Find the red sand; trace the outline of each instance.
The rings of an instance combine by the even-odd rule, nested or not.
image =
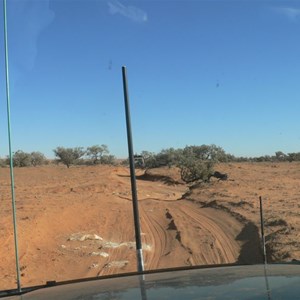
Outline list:
[[[188,187],[180,181],[178,170],[165,168],[151,170],[148,176],[138,176],[138,193],[145,264],[146,269],[152,269],[179,266],[227,263],[262,262],[258,232],[259,222],[258,195],[263,196],[265,209],[267,242],[270,259],[277,260],[300,259],[300,253],[297,240],[299,233],[299,195],[300,163],[258,163],[254,164],[238,163],[217,165],[215,169],[228,173],[229,177],[227,181],[213,181],[209,184],[199,186],[189,191]],[[132,271],[136,271],[136,258],[130,186],[129,169],[122,167],[94,166],[72,167],[68,169],[63,166],[45,166],[33,168],[15,168],[15,177],[19,248],[22,286],[29,286],[46,283],[51,280],[58,281]],[[0,175],[1,194],[0,215],[0,290],[15,288],[15,269],[11,209],[9,170],[4,167]],[[138,175],[142,175],[142,171],[137,171]]]

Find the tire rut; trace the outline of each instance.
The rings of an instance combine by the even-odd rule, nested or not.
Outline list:
[[[172,242],[172,238],[168,233],[164,225],[159,222],[146,211],[142,204],[141,207],[141,212],[142,226],[146,232],[146,241],[151,244],[152,250],[145,256],[146,260],[145,262],[147,269],[154,269],[158,267],[161,258],[169,252],[168,249]],[[150,238],[147,237],[150,236]]]
[[[200,209],[196,209],[190,205],[182,202],[180,205],[172,205],[172,214],[179,229],[184,226],[190,228],[194,228],[194,232],[199,231],[199,245],[191,247],[189,244],[189,238],[191,238],[188,231],[181,231],[182,243],[187,249],[192,249],[192,256],[190,259],[193,264],[212,263],[231,263],[237,261],[239,253],[240,245],[236,242],[235,237],[230,235],[219,225],[217,220],[209,216],[208,211],[204,211]],[[183,216],[190,220],[189,225],[185,224],[187,222],[181,223]],[[195,247],[197,251],[195,254]]]

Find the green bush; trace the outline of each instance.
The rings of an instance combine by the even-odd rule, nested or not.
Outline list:
[[[7,167],[8,166],[7,162],[7,159],[3,158],[0,158],[0,167]]]
[[[69,169],[70,165],[75,164],[79,161],[80,158],[84,156],[85,152],[82,147],[68,148],[61,147],[57,147],[57,148],[53,150],[56,157],[57,157],[56,161],[65,164]]]
[[[100,164],[112,165],[116,165],[116,159],[114,155],[103,155],[101,158],[100,162],[102,163]]]
[[[23,152],[22,150],[17,150],[13,155],[13,166],[16,167],[26,167],[31,166],[31,157],[30,153]],[[9,156],[7,159],[9,163]]]
[[[39,152],[31,152],[30,157],[31,155],[31,165],[33,166],[37,166],[42,165],[47,163],[47,160],[43,153]]]
[[[213,165],[214,167],[214,162],[211,160],[203,160],[199,159],[193,155],[189,156],[183,156],[180,161],[179,161],[177,166],[180,168],[181,179],[186,183],[190,183],[201,180],[201,181],[208,182],[213,174],[214,172]]]
[[[109,154],[108,146],[103,144],[101,146],[97,145],[92,146],[87,148],[86,154],[94,165],[95,164],[106,162],[108,158],[104,158],[102,157]]]

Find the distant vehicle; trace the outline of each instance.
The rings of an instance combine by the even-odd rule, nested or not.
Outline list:
[[[141,155],[134,155],[134,158],[135,168],[144,169],[145,167],[145,161],[143,156]]]

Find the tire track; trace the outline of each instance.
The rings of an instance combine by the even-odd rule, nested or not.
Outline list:
[[[235,240],[242,227],[240,223],[225,213],[209,208],[200,208],[192,203],[182,200],[181,202],[176,202],[166,205],[148,202],[152,206],[147,206],[141,202],[140,206],[142,226],[143,230],[146,234],[144,238],[146,243],[151,245],[151,251],[144,251],[145,265],[146,269],[162,268],[170,264],[173,259],[177,260],[180,255],[180,265],[184,265],[188,264],[193,265],[213,264],[232,263],[238,260],[240,249],[240,243]],[[168,211],[170,215],[167,217],[164,211]],[[157,210],[152,214],[150,208]],[[171,223],[173,228],[169,228]]]
[[[151,244],[152,250],[147,252],[149,252],[147,256],[145,256],[146,260],[146,269],[154,269],[158,267],[161,257],[165,255],[167,247],[172,242],[166,230],[163,225],[150,215],[145,209],[143,205],[140,205],[141,209],[142,226],[145,230],[147,238],[146,239],[147,243]],[[150,236],[150,238],[147,237]]]
[[[192,250],[192,256],[190,260],[192,264],[231,263],[237,261],[239,253],[240,247],[239,243],[235,239],[235,235],[230,233],[227,229],[221,226],[225,224],[219,224],[218,219],[210,215],[210,211],[205,209],[197,208],[193,205],[186,203],[182,203],[178,205],[172,205],[171,211],[177,226],[181,232],[182,242],[185,247]],[[191,237],[189,233],[192,227],[194,231],[194,235],[198,230],[199,242],[198,246],[194,244],[190,245]],[[187,220],[189,220],[189,225],[186,221],[182,221],[184,215]],[[189,228],[189,230],[180,230],[185,228]],[[222,218],[222,214],[218,217]],[[219,212],[215,212],[216,215]]]
[[[241,247],[239,242],[235,240],[236,236],[242,230],[242,225],[231,216],[223,212],[210,208],[202,208],[181,198],[165,199],[163,196],[164,189],[158,184],[157,185],[152,182],[140,182],[140,189],[150,191],[139,194],[140,216],[142,229],[146,235],[142,236],[143,242],[151,245],[152,249],[144,252],[145,269],[150,269],[159,268],[168,266],[176,260],[178,264],[184,265],[189,264],[194,265],[232,263],[237,261]],[[118,181],[124,182],[128,183],[128,177],[118,177]],[[132,201],[130,197],[118,194],[119,197],[128,201]],[[172,219],[166,217],[165,213],[166,209],[172,215]],[[161,197],[153,197],[159,190]],[[140,197],[148,192],[151,197]],[[171,221],[176,225],[171,228],[169,227]],[[234,223],[235,229],[229,228]]]

